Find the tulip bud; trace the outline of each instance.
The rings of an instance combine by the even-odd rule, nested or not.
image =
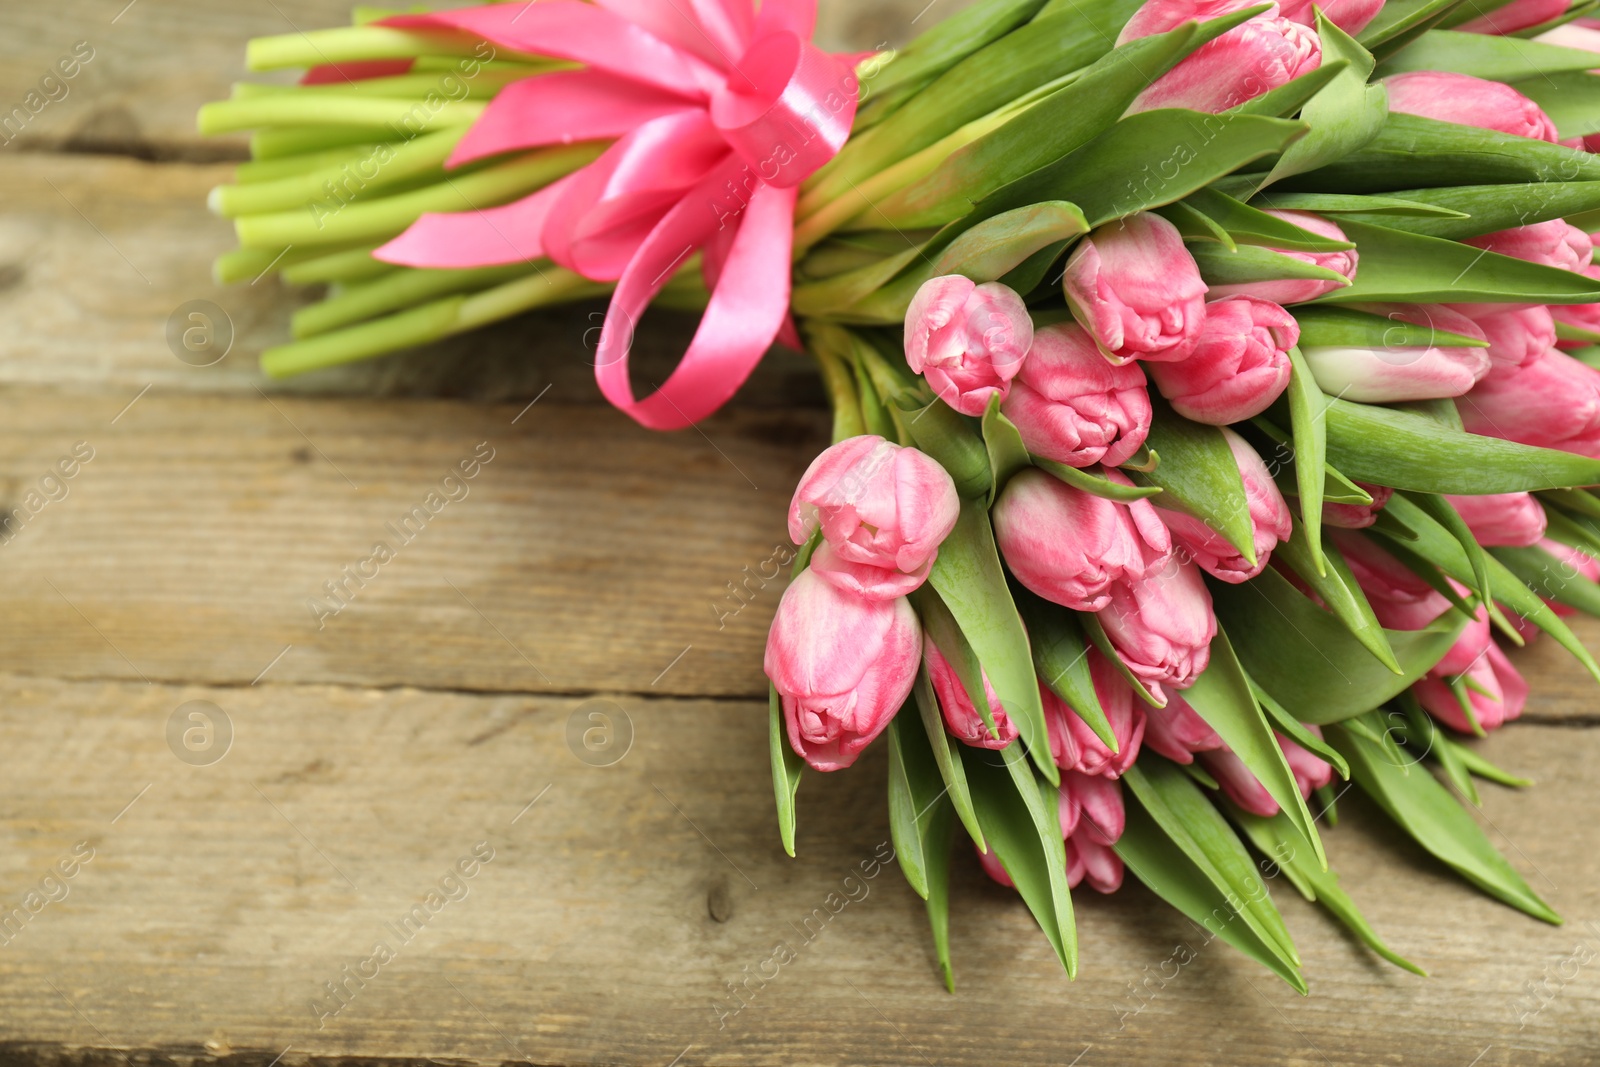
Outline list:
[[[1357,482],[1356,484],[1372,497],[1372,504],[1365,505],[1324,503],[1322,517],[1324,525],[1347,529],[1363,529],[1373,525],[1379,513],[1392,497],[1392,488]]]
[[[1116,39],[1116,45],[1120,46],[1134,40],[1170,31],[1187,22],[1205,22],[1255,6],[1250,0],[1146,0],[1129,19]]]
[[[1470,318],[1482,331],[1489,345],[1486,350],[1491,362],[1490,375],[1522,366],[1557,344],[1553,310],[1543,305],[1462,304],[1445,306]]]
[[[1118,783],[1109,779],[1069,771],[1062,774],[1058,798],[1058,811],[1065,847],[1068,886],[1074,888],[1087,879],[1091,887],[1102,893],[1111,893],[1121,886],[1124,866],[1112,847],[1120,837],[1125,826],[1125,811]],[[981,867],[991,879],[1004,886],[1013,887],[1014,883],[994,852],[985,852],[978,852]]]
[[[1544,311],[1552,317],[1552,335],[1557,322],[1596,334],[1600,334],[1600,303],[1579,305],[1551,305]],[[1564,349],[1585,347],[1593,342],[1585,340],[1553,340],[1556,346]],[[1600,264],[1587,264],[1582,271],[1588,278],[1600,280]]]
[[[844,591],[874,599],[890,599],[916,589],[927,576],[941,543],[954,527],[961,506],[951,477],[934,459],[915,449],[902,447],[870,434],[841,441],[822,452],[810,465],[792,497],[787,526],[794,544],[803,544],[820,524],[827,551],[819,550],[811,565],[821,576]]]
[[[1145,729],[1145,712],[1135,705],[1135,697],[1131,688],[1113,665],[1095,649],[1089,649],[1087,656],[1093,687],[1118,745],[1118,751],[1113,753],[1078,714],[1053,691],[1041,682],[1040,689],[1052,755],[1060,769],[1115,779],[1132,766],[1138,754]]]
[[[1486,348],[1435,344],[1426,346],[1389,346],[1381,348],[1354,346],[1308,346],[1300,350],[1323,392],[1349,400],[1369,403],[1453,397],[1464,394],[1487,374],[1491,361]],[[1483,331],[1471,320],[1443,305],[1398,306],[1388,312],[1391,319],[1483,340]]]
[[[1003,412],[1017,427],[1030,453],[1075,467],[1088,467],[1100,462],[1115,467],[1127,461],[1144,442],[1150,428],[1152,411],[1143,375],[1135,364],[1113,365],[1104,358],[1089,335],[1075,323],[1062,323],[1036,331],[1032,347],[1004,403]]]
[[[992,749],[1003,748],[1018,736],[1017,727],[1009,718],[985,673],[982,677],[986,700],[998,734],[998,739],[990,732],[953,668],[931,639],[925,635],[923,645],[924,661],[947,727],[951,734],[966,745]]]
[[[1319,67],[1322,56],[1321,43],[1316,33],[1305,25],[1266,13],[1248,20],[1198,48],[1140,94],[1129,108],[1129,114],[1163,108],[1183,108],[1214,114],[1234,108]]]
[[[1514,370],[1489,376],[1457,403],[1465,427],[1470,432],[1600,458],[1600,372],[1559,351],[1551,350]]]
[[[1025,469],[1011,479],[995,503],[991,517],[998,547],[1010,570],[1022,584],[1040,596],[1074,610],[1097,611],[1109,604],[1113,583],[1139,577],[1164,564],[1172,549],[1169,534],[1146,499],[1123,505],[1074,488],[1037,469]],[[1109,471],[1106,476],[1127,480]]]
[[[1284,305],[1310,301],[1343,287],[1338,282],[1324,279],[1277,279],[1212,286],[1210,296],[1214,299],[1229,296],[1246,295]],[[1359,261],[1358,250],[1354,248],[1332,251],[1308,251],[1292,249],[1272,248],[1278,254],[1341,274],[1349,281],[1355,278]],[[1302,211],[1270,209],[1266,213],[1316,235],[1338,241],[1346,241],[1347,237],[1338,225],[1321,216]]]
[[[1404,113],[1556,143],[1559,139],[1554,123],[1536,103],[1508,85],[1463,74],[1433,71],[1416,71],[1393,75],[1381,80],[1388,90],[1389,110],[1393,113]]]
[[[1166,693],[1168,702],[1164,708],[1149,708],[1145,710],[1146,727],[1143,745],[1180,764],[1192,764],[1195,753],[1221,748],[1223,743],[1219,736],[1178,692]]]
[[[1033,341],[1033,324],[1019,294],[996,281],[978,285],[962,275],[946,275],[924,282],[911,301],[906,315],[904,341],[907,362],[913,372],[924,375],[936,395],[959,413],[982,416],[992,395],[1004,399]]]
[[[1585,232],[1559,218],[1543,222],[1464,239],[1464,244],[1534,263],[1580,273],[1590,266],[1594,248],[1592,238]]]
[[[1495,35],[1506,35],[1553,20],[1566,12],[1571,0],[1512,0],[1512,2],[1496,7],[1488,13],[1454,27],[1455,31]],[[1547,40],[1549,35],[1541,35],[1540,40]]]
[[[1371,22],[1383,8],[1384,0],[1291,0],[1285,0],[1280,6],[1283,17],[1315,29],[1314,8],[1319,8],[1326,19],[1349,35],[1355,36]]]
[[[1600,562],[1587,552],[1546,537],[1539,542],[1539,546],[1558,560],[1559,577],[1568,580],[1582,579],[1591,583],[1600,583]],[[1577,609],[1546,598],[1545,602],[1557,615],[1568,616],[1576,614]]]
[[[1118,364],[1133,359],[1168,361],[1185,359],[1194,349],[1205,315],[1204,298],[1207,288],[1175,225],[1152,213],[1139,213],[1098,228],[1080,241],[1066,263],[1063,279],[1065,295],[1073,314],[1109,359]]]
[[[1259,816],[1270,817],[1279,813],[1280,806],[1267,789],[1232,750],[1225,746],[1203,754],[1201,759],[1228,797],[1245,810]],[[1330,784],[1333,774],[1332,766],[1314,755],[1292,740],[1275,731],[1275,735],[1302,796],[1308,798],[1314,790]],[[1320,727],[1307,724],[1306,729],[1320,737]]]
[[[1526,681],[1494,641],[1489,638],[1478,657],[1458,676],[1461,680],[1454,685],[1435,670],[1414,684],[1411,690],[1421,705],[1439,722],[1461,733],[1474,733],[1472,723],[1463,707],[1464,700],[1481,728],[1486,731],[1497,729],[1506,722],[1519,717],[1525,705],[1529,689]]]
[[[1379,623],[1385,628],[1405,631],[1423,629],[1451,607],[1449,600],[1367,536],[1333,529],[1329,534],[1331,542],[1337,547],[1369,602]]]
[[[1518,547],[1535,545],[1544,537],[1547,522],[1544,510],[1538,501],[1528,491],[1467,496],[1446,496],[1447,501],[1457,510],[1477,541],[1485,547]]]
[[[1247,296],[1235,296],[1207,303],[1205,320],[1193,353],[1182,361],[1149,363],[1148,373],[1178,414],[1198,422],[1221,426],[1250,419],[1267,409],[1285,389],[1292,373],[1288,350],[1298,344],[1299,328],[1295,319],[1280,305]]]
[[[1205,571],[1221,581],[1238,584],[1256,576],[1264,569],[1278,543],[1289,539],[1292,532],[1291,512],[1261,457],[1235,432],[1224,427],[1223,431],[1242,476],[1252,527],[1256,564],[1250,564],[1228,540],[1202,520],[1190,515],[1164,508],[1156,509],[1177,544]]]
[[[867,601],[842,592],[807,569],[794,579],[782,597],[768,637],[763,668],[779,694],[791,747],[815,769],[826,772],[850,766],[893,717],[911,692],[921,654],[921,627],[907,600]]]
[[[1134,675],[1148,682],[1187,689],[1209,663],[1209,645],[1218,630],[1211,597],[1198,567],[1174,558],[1168,566],[1138,579],[1114,583],[1109,606],[1097,616],[1120,659]]]

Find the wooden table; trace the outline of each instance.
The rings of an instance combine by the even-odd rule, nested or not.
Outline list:
[[[79,77],[0,154],[0,503],[18,507],[75,445],[90,458],[0,550],[0,913],[42,885],[54,899],[0,939],[0,1061],[34,1064],[371,1062],[689,1064],[1592,1064],[1600,1055],[1600,741],[1592,689],[1548,643],[1518,656],[1536,690],[1524,722],[1483,744],[1490,757],[1541,779],[1524,795],[1488,786],[1481,820],[1529,879],[1570,921],[1557,930],[1470,892],[1349,797],[1328,852],[1375,926],[1434,975],[1422,980],[1379,963],[1316,909],[1279,889],[1313,989],[1303,1000],[1228,948],[1212,946],[1168,981],[1148,980],[1195,929],[1134,884],[1112,898],[1078,895],[1083,973],[1069,985],[1022,905],[961,858],[952,913],[959,995],[937,982],[920,902],[889,866],[825,924],[814,918],[851,873],[888,847],[881,751],[849,775],[808,775],[800,795],[799,859],[779,849],[767,768],[761,646],[780,588],[753,584],[743,607],[726,598],[784,542],[784,505],[828,421],[803,361],[772,359],[732,408],[693,431],[651,436],[597,401],[583,344],[595,307],[553,313],[412,355],[275,386],[258,379],[254,359],[304,297],[270,281],[219,289],[207,272],[230,233],[203,205],[240,145],[192,136],[193,110],[240,75],[245,37],[339,22],[345,5],[327,0],[62,0],[9,6],[0,18],[0,103],[8,108],[80,39],[95,50]],[[307,606],[466,458],[493,458],[335,614]],[[237,334],[228,358],[206,369],[180,363],[163,340],[169,314],[195,298],[222,305]],[[835,0],[824,33],[860,46],[904,38],[922,0],[857,9]],[[177,756],[196,707],[232,736],[221,759]],[[647,328],[641,378],[660,373],[686,335],[682,321]],[[797,953],[771,980],[753,979],[782,942]]]

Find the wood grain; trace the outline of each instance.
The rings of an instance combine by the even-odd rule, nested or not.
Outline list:
[[[1078,893],[1083,972],[1069,984],[1018,899],[986,881],[967,854],[958,856],[953,931],[960,996],[945,994],[932,969],[921,905],[891,865],[869,880],[860,871],[886,841],[881,746],[849,775],[808,776],[801,789],[798,860],[777,848],[760,703],[488,696],[269,684],[231,689],[1,677],[0,706],[11,771],[0,785],[0,901],[15,902],[80,840],[95,850],[61,902],[49,904],[0,950],[0,1037],[39,1044],[154,1049],[206,1063],[232,1052],[239,1062],[418,1055],[467,1063],[766,1064],[774,1063],[1045,1064],[1079,1063],[1266,1065],[1297,1064],[1582,1064],[1600,1050],[1600,986],[1591,963],[1577,968],[1535,1015],[1524,988],[1600,935],[1600,862],[1569,831],[1600,799],[1593,773],[1600,734],[1545,726],[1505,731],[1484,748],[1512,768],[1538,767],[1542,785],[1523,796],[1491,789],[1484,808],[1515,863],[1571,920],[1560,930],[1520,917],[1452,880],[1353,801],[1328,837],[1331,859],[1375,925],[1434,975],[1421,980],[1379,963],[1283,886],[1276,892],[1304,955],[1313,996],[1302,1000],[1234,951],[1214,943],[1135,1011],[1129,991],[1196,931],[1137,886],[1111,899]],[[164,738],[172,710],[190,700],[214,701],[235,726],[231,751],[209,767],[179,763]],[[633,727],[632,749],[608,768],[581,764],[565,743],[571,717],[599,708]],[[441,905],[409,944],[389,928],[482,840],[495,850],[460,900]],[[338,1006],[323,986],[371,955],[377,940],[391,942],[397,956]],[[736,1012],[727,986],[759,970],[781,941],[798,954]],[[804,924],[833,892],[856,897],[827,920]]]

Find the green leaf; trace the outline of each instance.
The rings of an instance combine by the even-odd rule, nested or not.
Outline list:
[[[1296,521],[1289,541],[1280,543],[1274,551],[1274,558],[1290,567],[1364,647],[1395,674],[1403,672],[1367,599],[1337,548],[1329,544],[1320,560],[1326,564],[1322,573],[1317,572],[1319,559],[1311,555],[1304,524]]]
[[[1025,590],[1020,590],[1017,595],[1033,648],[1034,665],[1038,678],[1074,711],[1113,753],[1120,751],[1118,743],[1095,690],[1087,657],[1088,644],[1074,613]]]
[[[1386,89],[1381,85],[1367,85],[1375,62],[1367,50],[1325,17],[1320,10],[1314,9],[1324,60],[1343,60],[1349,65],[1304,106],[1300,116],[1312,125],[1310,134],[1288,147],[1262,184],[1270,184],[1288,176],[1309,171],[1342,158],[1371,142],[1384,127],[1388,110]]]
[[[1338,214],[1353,213],[1400,217],[1439,218],[1457,219],[1467,217],[1460,212],[1427,201],[1390,197],[1308,192],[1286,192],[1273,189],[1252,200],[1264,208],[1307,211],[1322,214]],[[1438,190],[1423,190],[1430,193]]]
[[[1401,46],[1447,16],[1461,4],[1461,0],[1388,0],[1375,18],[1358,36],[1359,41],[1368,48],[1381,54],[1380,47],[1393,42]]]
[[[1287,117],[1295,114],[1331,81],[1345,70],[1347,62],[1341,59],[1325,59],[1318,67],[1280,86],[1226,110],[1223,114],[1241,114],[1274,117]]]
[[[987,502],[992,506],[995,498],[1012,476],[1031,465],[1031,460],[1017,427],[1000,412],[1000,399],[998,395],[991,397],[982,420],[983,434],[993,474]]]
[[[1482,602],[1488,603],[1492,600],[1488,572],[1488,562],[1483,549],[1466,523],[1455,509],[1443,496],[1432,494],[1407,494],[1406,499],[1438,524],[1457,541],[1466,556],[1471,567],[1473,579],[1470,584]]]
[[[1085,634],[1140,699],[1151,707],[1164,708],[1168,702],[1162,687],[1151,685],[1131,671],[1116,651],[1100,620],[1098,613],[1079,613],[1078,618]]]
[[[1526,39],[1537,38],[1542,34],[1580,18],[1592,16],[1600,4],[1600,0],[1579,0],[1570,6],[1561,14],[1545,22],[1522,28],[1507,35]]]
[[[1140,803],[1136,795],[1127,799],[1124,832],[1113,847],[1128,869],[1153,892],[1214,936],[1219,937],[1274,973],[1303,995],[1308,991],[1299,969],[1283,961],[1276,945],[1263,940],[1249,924],[1233,921],[1245,901],[1228,899]]]
[[[959,494],[964,500],[987,495],[991,479],[987,449],[982,437],[974,430],[971,420],[961,415],[939,400],[935,399],[905,412],[907,429],[916,446],[940,463],[951,476]]]
[[[1186,241],[1215,241],[1231,252],[1237,250],[1237,243],[1222,226],[1185,200],[1157,209],[1156,213],[1172,222]]]
[[[1342,755],[1295,718],[1252,680],[1251,690],[1276,731],[1283,734],[1307,750],[1330,764],[1343,780],[1348,780],[1350,775],[1349,767]]]
[[[1375,348],[1451,346],[1468,347],[1487,347],[1487,342],[1478,338],[1402,321],[1392,315],[1382,315],[1347,307],[1310,304],[1301,304],[1290,309],[1300,327],[1300,343],[1302,347],[1317,346],[1364,347]]]
[[[947,990],[954,994],[955,988],[949,941],[949,871],[955,836],[951,804],[941,801],[930,815],[924,842],[926,860],[928,892],[925,899],[935,949]]]
[[[1163,399],[1152,393],[1153,419],[1146,444],[1163,458],[1159,466],[1149,473],[1135,472],[1132,477],[1137,483],[1157,486],[1163,490],[1162,507],[1176,509],[1201,520],[1222,535],[1252,565],[1256,562],[1252,526],[1243,480],[1229,444],[1220,428],[1196,423],[1177,415]]]
[[[1210,287],[1280,279],[1312,279],[1344,285],[1350,284],[1343,274],[1325,267],[1253,245],[1242,245],[1231,251],[1217,244],[1200,243],[1188,246],[1203,278]]]
[[[1324,237],[1244,203],[1213,188],[1207,188],[1196,192],[1174,206],[1190,208],[1203,214],[1228,235],[1240,243],[1306,251],[1334,251],[1354,248],[1353,243]]]
[[[786,853],[791,857],[795,857],[796,796],[804,763],[803,759],[794,752],[788,743],[779,695],[774,687],[769,685],[769,747],[780,834]]]
[[[1322,544],[1321,527],[1325,481],[1327,472],[1325,410],[1326,400],[1298,347],[1291,347],[1288,354],[1291,362],[1291,378],[1286,391],[1293,435],[1293,452],[1295,460],[1295,476],[1301,512],[1300,527],[1311,567],[1319,577],[1326,571],[1325,552]]]
[[[1318,298],[1323,303],[1347,303],[1355,301],[1581,303],[1600,302],[1600,284],[1579,274],[1444,240],[1346,218],[1340,224],[1346,235],[1357,242],[1360,250],[1360,267],[1351,285]]]
[[[965,499],[955,530],[942,544],[928,580],[949,609],[982,664],[985,674],[1039,769],[1052,784],[1059,784],[1059,774],[1050,753],[1040,697],[1027,637],[1010,594],[1001,566],[985,506]]]
[[[985,694],[984,677],[978,658],[943,599],[929,586],[925,585],[910,593],[910,599],[921,620],[926,635],[950,665],[959,683],[984,723],[991,738],[999,740],[999,732],[987,699],[975,699],[973,694]]]
[[[1326,418],[1329,462],[1353,480],[1421,492],[1474,495],[1600,484],[1600,461],[1571,454],[1448,429],[1428,417],[1382,407],[1329,398]]]
[[[1600,618],[1600,587],[1576,570],[1571,564],[1559,559],[1538,545],[1526,547],[1496,547],[1488,551],[1523,583],[1544,597]]]
[[[977,814],[986,841],[1007,872],[1063,964],[1070,978],[1077,975],[1077,944],[1057,802],[1053,794],[1047,799],[1015,743],[997,751],[962,747],[962,755]]]
[[[869,264],[826,278],[796,285],[792,292],[792,306],[797,315],[808,317],[823,315],[849,308],[877,292],[908,267],[918,262],[924,255],[924,243],[918,243],[895,255],[890,255]]]
[[[1126,503],[1159,495],[1162,491],[1159,486],[1130,486],[1119,483],[1085,469],[1071,467],[1053,460],[1033,457],[1034,465],[1066,483],[1089,494],[1120,502]]]
[[[1396,676],[1351,635],[1343,623],[1300,593],[1282,575],[1270,568],[1251,581],[1237,586],[1219,584],[1212,587],[1215,609],[1250,676],[1300,722],[1325,724],[1353,717],[1395,696],[1432,668],[1454,643],[1467,619],[1452,612],[1428,627],[1417,631],[1385,631],[1385,636],[1403,673]]]
[[[1488,34],[1435,29],[1423,34],[1405,49],[1385,61],[1379,73],[1380,78],[1411,71],[1446,71],[1501,82],[1514,82],[1567,72],[1580,72],[1595,68],[1594,54],[1573,48]]]
[[[1534,917],[1558,926],[1562,921],[1495,849],[1476,823],[1429,773],[1408,773],[1386,759],[1382,748],[1354,731],[1339,725],[1329,726],[1329,738],[1350,759],[1356,783],[1389,814],[1392,819],[1428,851],[1485,892]]]
[[[1305,862],[1296,846],[1294,829],[1281,814],[1267,819],[1247,812],[1230,803],[1229,813],[1260,851],[1272,859],[1307,900],[1321,904],[1382,958],[1412,973],[1426,977],[1426,972],[1389,948],[1374,930],[1340,886],[1337,874]]]
[[[922,820],[945,796],[933,763],[933,756],[918,725],[910,723],[907,715],[899,714],[889,723],[889,739],[888,805],[892,840],[897,861],[909,884],[925,901],[928,895],[927,863]]]
[[[1481,801],[1470,773],[1464,762],[1458,758],[1458,747],[1451,743],[1442,730],[1423,709],[1412,693],[1408,692],[1397,699],[1398,710],[1388,710],[1387,715],[1392,719],[1398,716],[1403,719],[1401,740],[1406,746],[1403,751],[1417,754],[1418,761],[1425,756],[1432,756],[1456,790],[1474,806],[1479,806]]]
[[[1239,916],[1292,968],[1302,964],[1287,929],[1243,843],[1213,803],[1177,765],[1163,759],[1152,759],[1129,769],[1123,779],[1143,807],[1170,838],[1225,896],[1231,895],[1246,903]]]
[[[1225,633],[1221,628],[1212,642],[1210,663],[1183,697],[1251,771],[1293,821],[1325,867],[1326,863],[1323,847],[1293,773],[1252,690],[1251,684]]]
[[[1556,125],[1559,136],[1564,139],[1584,136],[1600,131],[1600,77],[1582,72],[1572,72],[1531,78],[1517,82],[1512,86],[1540,106]],[[1537,42],[1519,41],[1524,48],[1537,46]],[[1581,56],[1587,56],[1593,64],[1593,54],[1570,50]]]
[[[974,811],[960,753],[960,744],[946,731],[938,703],[926,670],[921,669],[913,689],[913,697],[939,773],[947,788],[956,813],[965,829],[979,847],[984,848],[984,839]]]

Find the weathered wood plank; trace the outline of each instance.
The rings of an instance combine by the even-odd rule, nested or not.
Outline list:
[[[329,1056],[426,1056],[469,1063],[833,1063],[1046,1064],[1079,1063],[1264,1065],[1299,1064],[1585,1064],[1600,1050],[1600,996],[1592,961],[1600,930],[1600,855],[1569,838],[1599,801],[1600,733],[1524,725],[1493,737],[1486,751],[1513,768],[1537,768],[1542,785],[1524,795],[1490,789],[1484,807],[1515,862],[1570,920],[1550,929],[1479,897],[1390,835],[1357,803],[1328,835],[1331,859],[1375,925],[1434,975],[1420,980],[1374,961],[1326,918],[1277,887],[1314,989],[1304,1001],[1134,887],[1110,899],[1078,894],[1084,964],[1077,984],[1068,983],[1022,905],[958,857],[953,930],[960,999],[945,994],[933,971],[921,906],[894,868],[860,877],[887,837],[881,748],[849,774],[807,777],[800,794],[799,859],[789,861],[777,846],[760,703],[616,699],[617,706],[526,695],[491,696],[273,685],[220,689],[0,677],[0,702],[9,773],[0,784],[0,901],[11,909],[81,840],[95,853],[0,953],[0,1038],[32,1043],[34,1058],[90,1059],[57,1045],[156,1049],[203,1061],[231,1052],[254,1064]],[[165,739],[173,709],[190,700],[214,701],[236,730],[230,752],[209,767],[180,763]],[[571,716],[599,708],[633,724],[632,749],[614,766],[585,766],[566,745]],[[390,929],[482,840],[495,850],[455,902],[440,903],[408,944]],[[326,992],[382,940],[397,958],[349,984],[346,1006]],[[1182,940],[1197,958],[1151,986],[1140,1012],[1128,987],[1158,973]],[[739,1004],[727,987],[766,967]],[[796,951],[792,963],[767,965],[780,942]],[[1548,1002],[1523,998],[1549,975]]]

